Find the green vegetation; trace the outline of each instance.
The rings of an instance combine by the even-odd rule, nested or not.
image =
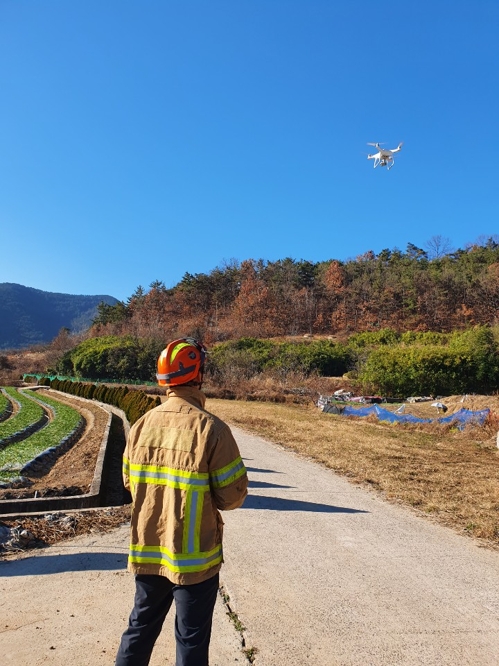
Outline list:
[[[239,340],[219,344],[210,351],[207,371],[214,377],[222,377],[230,368],[230,372],[239,372],[242,378],[247,378],[267,370],[276,370],[280,374],[285,375],[292,371],[308,375],[315,373],[324,376],[336,376],[344,374],[351,366],[353,359],[352,355],[345,345],[336,344],[328,340],[292,343],[288,342],[277,342],[252,338],[243,338]]]
[[[131,425],[149,410],[160,404],[160,400],[159,396],[154,397],[148,395],[142,391],[131,389],[125,386],[107,386],[103,384],[98,385],[72,381],[55,379],[53,380],[46,379],[42,380],[43,384],[57,390],[81,397],[94,400],[115,406],[125,412],[128,420]]]
[[[495,391],[499,384],[499,335],[497,330],[487,326],[478,326],[450,333],[412,331],[401,333],[389,328],[354,334],[343,343],[313,339],[288,342],[246,337],[217,344],[210,349],[207,367],[207,378],[216,385],[233,384],[235,379],[246,380],[267,372],[283,380],[290,375],[330,377],[348,375],[360,392],[399,396],[428,394],[443,395],[478,392],[485,393]],[[64,356],[59,369],[74,376],[84,375],[93,379],[111,375],[136,379],[153,377],[155,366],[162,344],[127,337],[108,336],[86,340]],[[97,391],[97,388],[77,390]]]
[[[107,378],[122,380],[133,379],[154,380],[155,376],[157,359],[163,347],[162,343],[132,337],[105,336],[86,340],[65,354],[57,365],[57,371],[61,374],[80,378],[103,379]]]
[[[9,401],[4,393],[0,391],[0,416],[5,412],[9,405]]]
[[[47,425],[24,440],[9,445],[4,449],[0,451],[0,480],[6,480],[12,477],[14,470],[18,471],[31,460],[46,449],[57,446],[76,429],[82,417],[77,410],[44,395],[40,402],[47,405],[53,410],[54,418]]]
[[[484,326],[453,333],[419,332],[399,333],[390,329],[352,335],[345,344],[328,341],[313,341],[286,343],[250,338],[218,344],[210,354],[208,367],[213,379],[221,384],[236,375],[242,380],[272,370],[285,375],[293,371],[308,376],[315,373],[319,376],[340,376],[346,373],[357,385],[358,390],[364,393],[374,392],[392,396],[429,395],[446,395],[475,392],[484,393],[495,391],[499,383],[499,345],[492,329]]]
[[[363,387],[370,387],[386,395],[448,395],[473,392],[486,393],[496,390],[499,383],[499,351],[492,330],[486,327],[478,327],[470,330],[446,335],[440,334],[416,334],[400,336],[398,342],[380,345],[372,350],[358,373],[358,379]]]
[[[11,398],[21,404],[21,409],[13,416],[0,424],[0,445],[2,440],[22,432],[28,427],[42,419],[44,412],[41,406],[31,398],[18,391],[15,388],[9,387],[4,389]]]

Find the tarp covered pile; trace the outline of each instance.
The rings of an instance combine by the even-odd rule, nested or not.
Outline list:
[[[377,405],[373,405],[368,407],[358,408],[345,405],[325,404],[322,411],[328,413],[339,414],[346,416],[364,417],[375,415],[381,421],[386,421],[394,423],[439,423],[443,424],[456,423],[457,428],[462,429],[469,424],[482,426],[486,420],[490,411],[488,408],[483,410],[475,411],[468,410],[463,408],[451,415],[438,418],[421,418],[408,414],[394,413],[382,408]]]

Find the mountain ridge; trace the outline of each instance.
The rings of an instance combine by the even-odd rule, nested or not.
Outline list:
[[[97,306],[103,301],[110,305],[116,304],[119,300],[109,295],[76,295],[59,292],[50,292],[14,283],[5,282],[0,284],[0,349],[17,349],[48,342],[53,339],[62,328],[67,328],[74,333],[80,332],[89,327],[97,313]]]

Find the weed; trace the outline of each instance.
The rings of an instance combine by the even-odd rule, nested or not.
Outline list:
[[[256,647],[250,647],[252,648],[243,649],[243,652],[250,663],[254,663],[256,655],[258,651]]]
[[[236,630],[241,633],[241,632],[245,631],[245,627],[239,619],[238,615],[232,611],[228,611],[227,614],[228,615]]]

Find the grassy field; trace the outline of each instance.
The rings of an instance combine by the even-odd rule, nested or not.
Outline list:
[[[448,415],[462,407],[475,410],[487,407],[493,410],[488,423],[482,428],[467,429],[462,432],[442,425],[391,425],[372,420],[351,418],[322,413],[313,404],[301,405],[209,399],[206,408],[230,423],[315,460],[354,482],[368,487],[382,494],[385,499],[410,507],[453,529],[481,540],[484,545],[499,547],[499,453],[496,442],[499,425],[499,397],[472,396],[463,400],[462,396],[444,399],[449,408]],[[406,412],[425,417],[437,417],[436,410],[427,403],[406,406]]]

